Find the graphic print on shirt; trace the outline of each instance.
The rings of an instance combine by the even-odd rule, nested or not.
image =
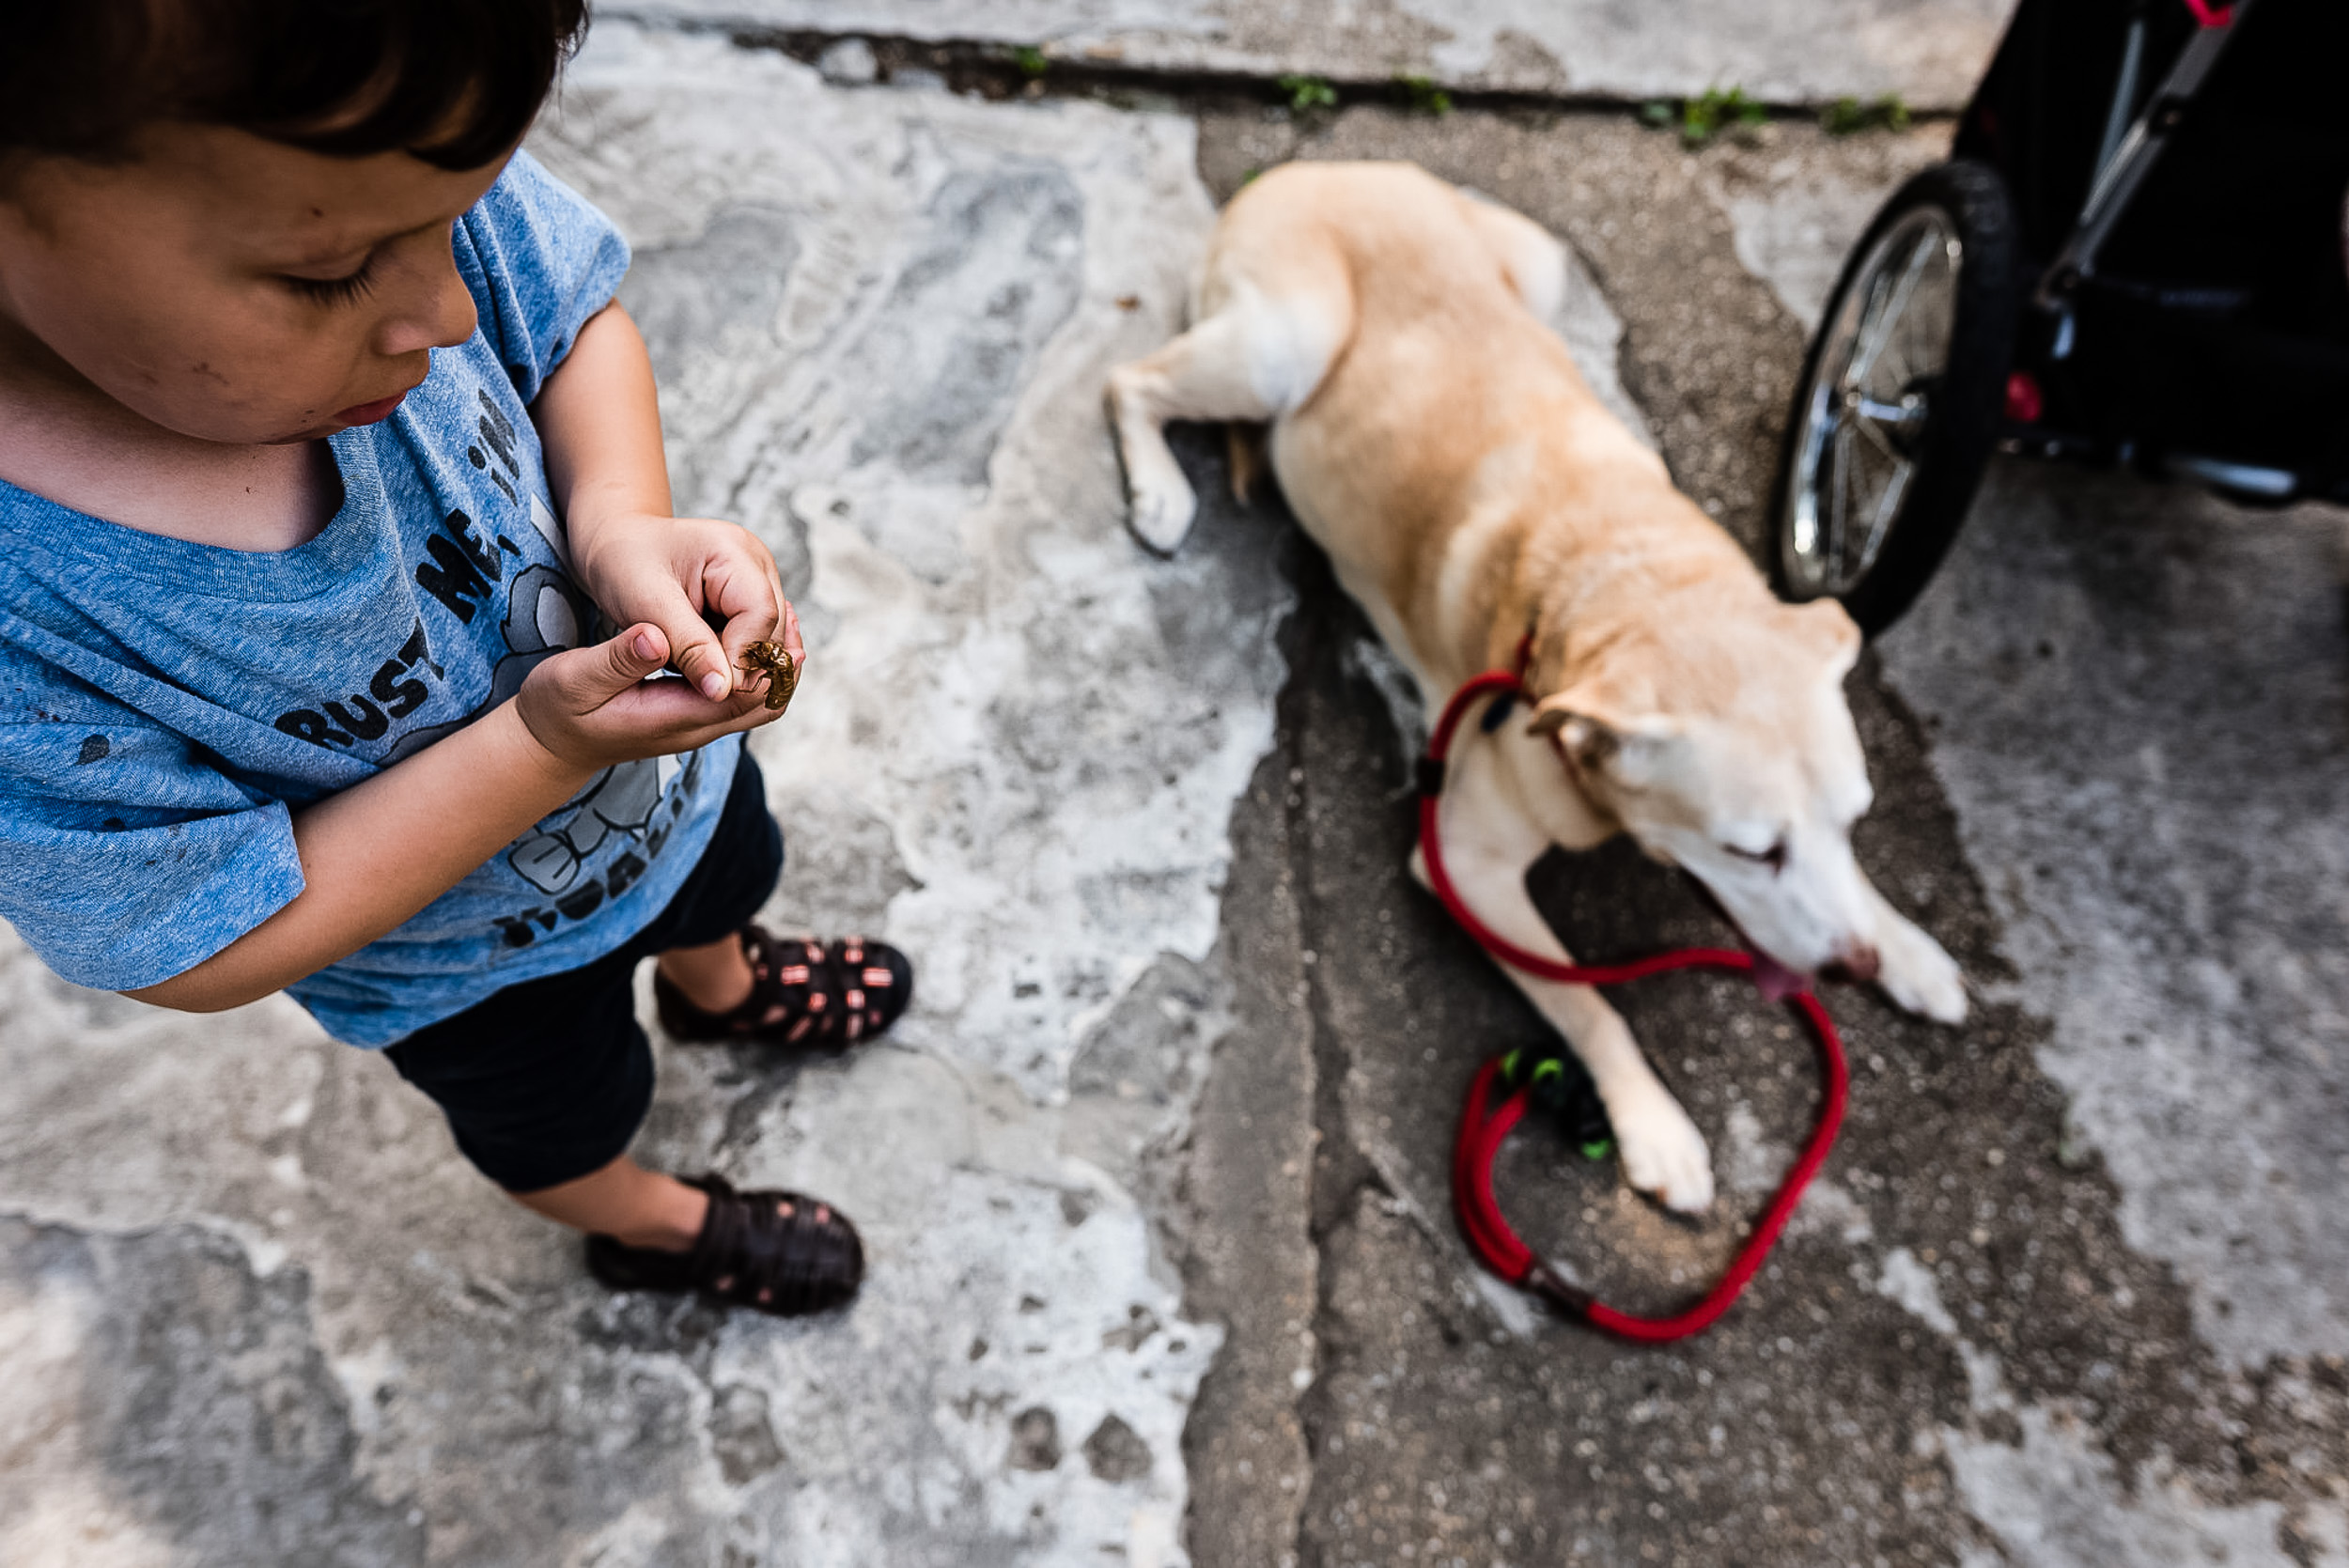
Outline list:
[[[508,866],[549,902],[490,918],[506,947],[527,946],[564,919],[583,920],[636,883],[660,851],[698,780],[699,753],[624,762],[603,770],[577,796],[518,840],[505,855]],[[506,650],[492,667],[490,691],[474,712],[400,734],[375,760],[385,768],[425,750],[516,694],[538,662],[607,633],[595,606],[561,567],[533,561],[512,536],[454,507],[427,537],[412,568],[413,582],[459,623],[470,628],[505,595],[505,613],[498,629]],[[404,645],[380,667],[367,692],[319,701],[279,716],[275,727],[323,747],[344,749],[382,742],[396,722],[415,712],[431,695],[422,676],[443,677],[421,617]],[[515,427],[486,393],[478,391],[477,442],[465,455],[529,520],[557,563],[568,564],[568,539],[553,514],[522,481]],[[588,862],[616,848],[599,873]],[[681,773],[685,789],[671,793]]]
[[[548,904],[491,918],[507,947],[530,946],[540,931],[552,932],[562,919],[583,920],[632,887],[667,843],[672,828],[699,784],[704,758],[699,751],[623,764],[608,769],[563,811],[543,820],[507,853],[508,863],[523,877],[552,895]],[[582,873],[586,862],[616,833],[629,842],[600,876]]]
[[[404,644],[381,664],[365,692],[349,693],[346,698],[322,700],[314,707],[297,707],[278,716],[273,724],[278,730],[322,746],[338,748],[382,738],[394,722],[406,718],[426,703],[431,693],[422,677],[428,674],[436,683],[445,677],[443,667],[433,660],[423,620],[419,617]]]

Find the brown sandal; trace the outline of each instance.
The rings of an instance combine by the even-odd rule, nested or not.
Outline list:
[[[863,1274],[863,1251],[856,1227],[829,1204],[784,1190],[738,1191],[717,1174],[679,1179],[708,1193],[710,1201],[705,1223],[691,1249],[681,1252],[627,1246],[605,1234],[590,1235],[585,1255],[590,1274],[610,1288],[673,1294],[694,1292],[723,1304],[746,1307],[783,1317],[828,1312],[856,1296]]]
[[[730,1012],[711,1013],[692,1004],[675,985],[656,971],[654,988],[660,1023],[672,1038],[688,1042],[752,1040],[813,1048],[840,1048],[885,1031],[910,1004],[913,982],[912,967],[902,952],[885,943],[858,937],[838,938],[827,943],[778,938],[754,924],[744,927],[739,936],[754,975],[751,997]]]

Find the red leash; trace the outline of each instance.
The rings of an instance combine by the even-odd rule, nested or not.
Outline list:
[[[1521,1090],[1491,1109],[1490,1088],[1502,1064],[1499,1059],[1486,1063],[1471,1084],[1455,1152],[1452,1185],[1459,1219],[1475,1251],[1493,1272],[1606,1331],[1639,1341],[1662,1342],[1692,1335],[1707,1327],[1732,1305],[1762,1265],[1833,1143],[1847,1102],[1848,1072],[1839,1035],[1828,1012],[1807,990],[1786,1000],[1807,1020],[1819,1043],[1827,1092],[1815,1129],[1750,1238],[1720,1280],[1697,1304],[1670,1318],[1644,1318],[1618,1312],[1561,1279],[1517,1236],[1501,1214],[1492,1186],[1492,1166],[1498,1149],[1525,1111],[1529,1090]],[[1420,770],[1420,842],[1430,885],[1450,914],[1497,959],[1535,977],[1566,984],[1607,986],[1687,968],[1751,972],[1755,961],[1748,953],[1719,949],[1682,949],[1619,965],[1583,966],[1560,963],[1517,946],[1486,926],[1463,902],[1442,861],[1439,819],[1445,762],[1459,724],[1475,700],[1491,693],[1513,699],[1529,694],[1520,675],[1495,670],[1472,677],[1453,695],[1438,722]]]

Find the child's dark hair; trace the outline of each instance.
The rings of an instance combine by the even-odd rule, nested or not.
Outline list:
[[[179,121],[231,127],[319,153],[353,157],[401,149],[446,170],[478,168],[506,150],[529,125],[586,24],[586,0],[0,0],[0,162],[23,154],[62,155],[101,162],[125,156],[135,132],[152,122]]]

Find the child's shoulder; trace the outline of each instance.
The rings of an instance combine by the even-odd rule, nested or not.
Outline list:
[[[544,378],[567,354],[580,325],[611,299],[630,261],[630,248],[612,219],[523,150],[516,153],[499,179],[457,225],[453,241],[458,267],[474,299],[482,327],[524,402],[534,399]]]

